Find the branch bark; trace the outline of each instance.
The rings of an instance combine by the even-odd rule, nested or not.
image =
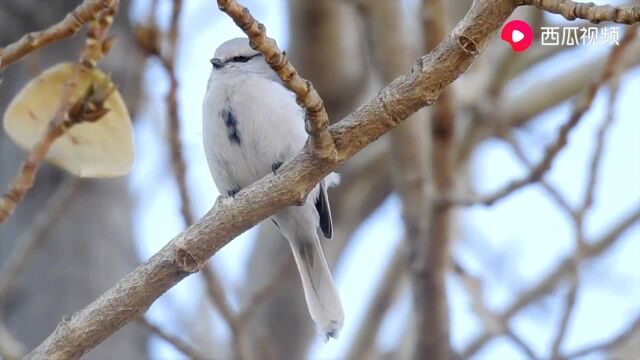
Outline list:
[[[87,23],[96,19],[99,13],[103,10],[112,7],[116,2],[116,0],[86,0],[71,12],[60,22],[41,31],[26,34],[17,41],[9,45],[4,48],[0,48],[0,72],[7,66],[17,61],[26,55],[38,49],[56,41],[73,36]]]
[[[532,5],[538,8],[552,13],[561,15],[568,20],[583,19],[587,20],[595,24],[605,21],[610,21],[629,25],[640,22],[640,6],[621,7],[608,5],[596,5],[592,2],[586,3],[580,3],[569,0],[522,0],[523,5]]]
[[[410,72],[396,79],[367,104],[328,129],[335,142],[337,155],[334,159],[316,157],[309,143],[275,175],[271,174],[239,192],[234,198],[219,198],[213,208],[199,221],[177,236],[161,250],[88,306],[71,316],[65,318],[48,338],[29,354],[26,358],[77,358],[88,351],[127,323],[141,315],[158,297],[185,277],[199,270],[211,256],[235,237],[283,207],[293,205],[305,197],[318,181],[361,149],[393,128],[421,108],[432,104],[443,89],[465,71],[485,47],[491,35],[495,33],[514,9],[516,3],[506,0],[475,1],[465,17],[439,47],[418,60]]]

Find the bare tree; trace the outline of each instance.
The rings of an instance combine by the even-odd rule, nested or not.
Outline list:
[[[238,235],[285,206],[296,206],[321,177],[337,168],[343,175],[343,184],[332,194],[336,239],[326,245],[329,262],[334,264],[363,221],[393,192],[401,199],[404,239],[387,264],[347,358],[447,359],[472,357],[494,338],[504,337],[529,358],[565,359],[591,353],[630,354],[638,332],[637,319],[607,341],[567,352],[564,346],[585,278],[584,265],[608,251],[640,218],[639,208],[620,216],[599,238],[586,235],[587,217],[594,206],[606,137],[613,122],[618,78],[640,62],[640,42],[636,39],[640,7],[582,4],[569,1],[477,0],[473,2],[417,1],[411,6],[399,1],[293,1],[289,3],[290,47],[287,58],[252,14],[235,0],[217,0],[219,7],[242,29],[306,110],[306,128],[310,139],[298,155],[279,170],[238,193],[234,198],[221,197],[203,218],[194,222],[186,179],[186,164],[180,140],[179,83],[175,70],[183,1],[174,0],[166,34],[157,28],[154,1],[149,22],[136,29],[137,47],[160,61],[171,83],[166,97],[172,170],[179,190],[182,219],[188,227],[161,250],[101,295],[108,285],[125,274],[113,272],[103,278],[104,269],[129,270],[135,261],[130,248],[128,197],[122,181],[76,182],[47,167],[37,173],[38,182],[24,201],[8,192],[0,211],[17,206],[17,213],[0,230],[10,241],[1,241],[0,303],[6,316],[0,318],[0,356],[12,358],[31,348],[28,358],[78,358],[106,340],[92,355],[107,356],[141,356],[142,333],[131,327],[118,331],[134,319],[189,358],[303,358],[308,354],[313,332],[286,242],[272,227],[260,226],[247,268],[250,276],[239,292],[239,309],[233,304],[224,279],[208,265],[209,258]],[[572,252],[530,288],[514,292],[514,301],[502,311],[486,305],[482,280],[450,251],[460,235],[456,216],[471,206],[493,206],[533,183],[539,186],[570,221],[575,234]],[[558,14],[569,20],[626,23],[619,46],[562,74],[555,87],[543,81],[516,95],[507,91],[511,81],[533,65],[542,63],[567,48],[546,49],[535,45],[521,57],[492,41],[493,35],[516,11],[537,30],[546,24],[544,13]],[[204,277],[206,293],[232,334],[228,349],[206,354],[185,333],[162,328],[141,316],[158,297],[184,278],[199,271]],[[40,68],[78,46],[67,40],[24,58],[37,49],[71,35],[98,16],[101,7],[117,4],[115,0],[84,0],[84,12],[56,28],[24,38],[0,51],[0,69],[21,59],[6,75],[0,90],[13,94],[26,76],[20,65]],[[592,105],[600,87],[609,87],[608,110],[595,135],[583,197],[575,206],[545,177]],[[489,194],[474,194],[469,169],[472,153],[487,138],[503,141],[528,171]],[[555,290],[566,289],[549,351],[541,355],[527,337],[513,331],[511,319]],[[546,144],[541,158],[533,161],[514,135],[515,129],[529,124],[534,116],[574,96],[572,111]],[[446,281],[451,274],[471,298],[471,307],[485,330],[463,349],[453,347]],[[114,81],[135,100],[139,83],[137,62],[123,61],[121,51],[133,52],[132,32],[121,15],[113,30],[120,44],[104,59],[114,67]],[[405,324],[404,337],[389,354],[379,348],[376,340],[387,313],[404,291],[412,291],[412,320]],[[6,13],[43,15],[24,4],[0,5],[0,19]],[[29,294],[44,289],[55,298],[78,292],[72,304],[60,303]],[[33,23],[38,29],[63,17],[68,7]],[[24,326],[24,319],[50,324],[36,332]],[[72,312],[95,297],[94,301],[53,327],[63,313]],[[19,28],[5,44],[31,29]],[[43,212],[37,211],[45,199],[51,199]],[[47,60],[31,60],[46,52]],[[29,215],[42,213],[34,222]]]

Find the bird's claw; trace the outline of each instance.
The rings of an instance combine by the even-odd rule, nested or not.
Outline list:
[[[274,175],[276,175],[276,171],[283,165],[283,162],[281,161],[275,161],[274,163],[273,161],[271,168]]]

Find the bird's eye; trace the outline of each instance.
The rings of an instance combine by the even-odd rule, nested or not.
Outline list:
[[[248,62],[250,59],[250,57],[240,56],[234,56],[232,59],[233,62]]]

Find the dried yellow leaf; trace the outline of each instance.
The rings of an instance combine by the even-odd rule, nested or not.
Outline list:
[[[130,116],[121,95],[116,89],[106,100],[103,107],[109,111],[96,121],[79,123],[66,130],[64,134],[54,142],[47,156],[46,160],[80,177],[113,177],[127,174],[133,164],[134,156],[133,134]],[[48,69],[28,83],[15,97],[9,105],[4,115],[3,124],[7,135],[22,148],[30,150],[45,132],[49,123],[54,117],[59,107],[65,83],[78,72],[77,85],[73,87],[69,97],[70,103],[74,103],[83,97],[91,84],[108,80],[106,75],[98,69],[88,70],[74,63],[62,63]]]

